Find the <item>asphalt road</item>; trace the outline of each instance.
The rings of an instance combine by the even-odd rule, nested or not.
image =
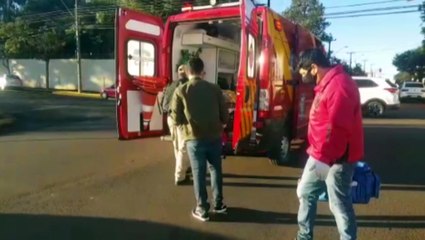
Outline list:
[[[212,222],[200,223],[190,217],[190,210],[195,204],[191,185],[177,187],[173,185],[173,161],[171,143],[161,141],[157,138],[129,141],[118,141],[116,137],[114,102],[54,96],[47,93],[19,92],[0,92],[0,110],[4,113],[11,114],[17,118],[16,126],[0,133],[0,239],[206,239],[288,239],[292,240],[297,230],[296,215],[298,204],[295,191],[297,179],[301,172],[302,160],[298,166],[274,167],[265,158],[253,157],[228,157],[224,162],[224,185],[225,201],[229,208],[229,214],[225,216],[212,216]],[[360,240],[423,240],[425,236],[425,103],[404,103],[400,111],[389,113],[384,119],[365,119],[366,160],[381,177],[383,183],[380,198],[372,200],[368,205],[356,205]],[[315,234],[317,240],[338,239],[335,224],[326,203],[319,203]]]

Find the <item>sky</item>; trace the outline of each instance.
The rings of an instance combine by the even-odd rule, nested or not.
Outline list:
[[[349,52],[353,52],[352,57],[353,66],[358,63],[365,65],[367,72],[374,71],[377,75],[378,69],[382,69],[382,77],[388,78],[392,79],[397,72],[397,68],[391,64],[395,55],[420,46],[424,38],[421,34],[421,21],[419,12],[414,13],[398,14],[391,15],[359,17],[353,18],[327,19],[331,24],[326,31],[332,34],[336,41],[332,42],[331,47],[337,57],[348,62],[350,58]],[[421,4],[423,0],[397,0],[393,1],[373,0],[321,0],[326,9],[325,14],[329,13],[387,7],[409,6]],[[285,9],[290,6],[291,0],[271,0],[271,8],[278,12],[281,12]],[[375,3],[382,2],[377,4],[352,7],[337,7],[355,4],[370,3]],[[396,11],[410,10],[412,9],[391,10]]]

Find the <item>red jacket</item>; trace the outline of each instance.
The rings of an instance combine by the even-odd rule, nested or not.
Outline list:
[[[342,66],[338,65],[330,70],[319,83],[315,88],[315,96],[310,113],[310,118],[308,132],[309,147],[306,152],[316,159],[331,165],[343,156],[348,148],[348,162],[353,163],[362,159],[364,154],[364,138],[362,122],[362,113],[358,88],[356,84],[344,70]]]

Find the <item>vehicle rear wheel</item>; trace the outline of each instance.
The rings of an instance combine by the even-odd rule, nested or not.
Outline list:
[[[281,165],[287,163],[289,163],[291,158],[291,141],[289,131],[287,127],[285,127],[283,131],[283,133],[279,140],[275,142],[269,151],[269,156],[270,162],[274,165]]]
[[[370,117],[380,117],[384,114],[385,110],[385,104],[377,100],[373,100],[369,102],[368,102],[366,106],[366,114]]]

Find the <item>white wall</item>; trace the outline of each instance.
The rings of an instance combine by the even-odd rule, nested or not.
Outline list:
[[[86,91],[100,92],[103,88],[108,87],[115,83],[115,61],[110,59],[104,60],[94,60],[82,59],[82,70],[83,90]]]
[[[11,59],[9,61],[11,73],[20,77],[23,82],[23,86],[27,87],[40,88],[46,88],[46,64],[43,60],[21,59]]]
[[[108,87],[115,83],[115,60],[111,59],[91,60],[93,59],[82,59],[81,65],[82,77],[82,91],[99,92],[105,87]],[[28,59],[9,59],[11,73],[20,77],[23,81],[24,87],[39,88],[46,88],[46,64],[44,60]],[[77,67],[75,59],[53,59],[49,61],[49,88],[53,89],[70,90],[77,90],[78,85],[77,80]],[[6,74],[7,72],[6,68],[0,66],[0,75]]]
[[[66,59],[51,59],[49,66],[49,88],[55,89],[68,90],[76,90],[78,86],[77,79],[77,68],[76,61],[71,59],[72,60]]]

